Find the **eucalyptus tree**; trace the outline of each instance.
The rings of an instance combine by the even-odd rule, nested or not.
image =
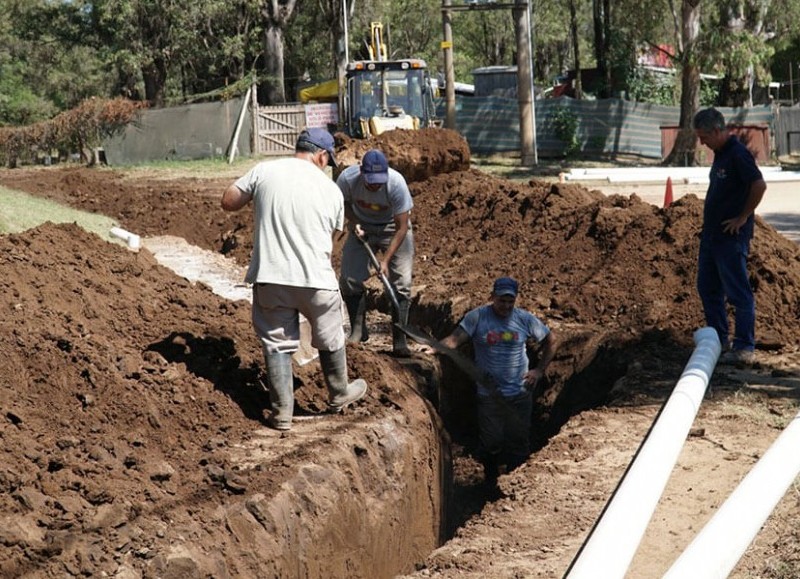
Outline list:
[[[671,10],[676,31],[675,37],[678,45],[678,57],[680,66],[681,84],[679,123],[680,128],[671,152],[664,163],[670,165],[695,165],[696,138],[692,128],[692,120],[700,105],[700,93],[702,53],[700,49],[702,8],[713,0],[681,0],[680,8],[676,6],[674,0],[669,0]]]
[[[752,90],[756,77],[764,78],[766,64],[773,51],[772,47],[768,45],[769,34],[764,23],[771,0],[717,0],[717,6],[708,14],[706,38],[710,53],[717,55],[713,62],[714,71],[723,75],[720,94],[721,103],[733,106],[752,106]]]
[[[287,27],[296,7],[297,0],[261,0],[261,12],[263,21],[264,41],[264,70],[263,85],[266,90],[266,100],[268,104],[278,104],[286,102],[286,95],[284,77],[284,31]]]

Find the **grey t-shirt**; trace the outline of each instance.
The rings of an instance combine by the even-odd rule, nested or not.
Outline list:
[[[401,174],[392,168],[388,170],[388,182],[378,190],[373,192],[366,188],[363,181],[360,177],[360,166],[354,165],[344,170],[337,179],[337,183],[343,194],[345,202],[350,204],[355,215],[361,223],[376,225],[385,225],[393,222],[394,216],[410,211],[413,206],[413,201],[405,180]]]
[[[245,280],[250,283],[272,283],[291,286],[334,290],[338,288],[338,282],[331,261],[333,231],[344,229],[344,206],[341,192],[328,175],[306,160],[295,157],[259,163],[234,183],[240,190],[253,196],[254,214],[254,246],[250,264]]]

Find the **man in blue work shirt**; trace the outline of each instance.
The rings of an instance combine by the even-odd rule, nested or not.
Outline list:
[[[707,325],[717,331],[724,353],[720,358],[720,363],[747,365],[754,363],[755,335],[755,303],[747,269],[747,259],[754,230],[754,212],[761,201],[766,190],[766,184],[752,154],[726,127],[723,115],[713,107],[697,112],[692,123],[699,141],[714,151],[714,159],[710,173],[710,184],[706,195],[698,263],[697,289],[702,302]],[[735,328],[733,340],[729,345],[729,325],[725,301],[734,307],[735,313]]]

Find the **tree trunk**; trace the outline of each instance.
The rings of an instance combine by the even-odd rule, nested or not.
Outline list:
[[[265,29],[264,36],[265,76],[264,87],[267,104],[272,105],[285,103],[286,99],[284,83],[284,75],[283,32],[281,28],[276,25],[268,25]]]
[[[156,58],[153,61],[142,66],[142,73],[145,89],[145,97],[151,107],[163,107],[165,100],[165,86],[167,75],[167,70],[166,61],[162,58]]]
[[[265,79],[264,84],[267,104],[281,104],[286,102],[284,67],[283,32],[295,8],[296,0],[263,0],[261,10],[264,20]]]
[[[703,0],[683,0],[681,8],[681,42],[682,50],[680,55],[681,71],[681,94],[679,131],[672,150],[664,162],[665,165],[676,166],[696,166],[696,158],[697,141],[692,122],[695,112],[699,109],[700,99],[700,72],[696,60],[695,48],[700,30],[700,5]]]
[[[604,0],[592,0],[593,14],[594,44],[595,60],[596,58],[598,78],[601,79],[602,84],[599,88],[599,96],[606,99],[609,95],[608,76],[607,42],[605,23],[606,18],[604,17],[605,4]]]
[[[576,99],[582,98],[581,59],[580,61],[579,39],[576,0],[570,0],[569,4],[570,18],[570,27],[573,44],[574,63],[575,73],[574,90]]]

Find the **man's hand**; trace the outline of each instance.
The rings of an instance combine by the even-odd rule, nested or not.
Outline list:
[[[538,381],[542,378],[544,373],[538,368],[535,368],[525,373],[523,377],[525,384],[532,387],[536,385]]]
[[[738,234],[740,229],[747,221],[748,217],[738,217],[729,219],[722,222],[724,232],[729,234],[734,235]]]

